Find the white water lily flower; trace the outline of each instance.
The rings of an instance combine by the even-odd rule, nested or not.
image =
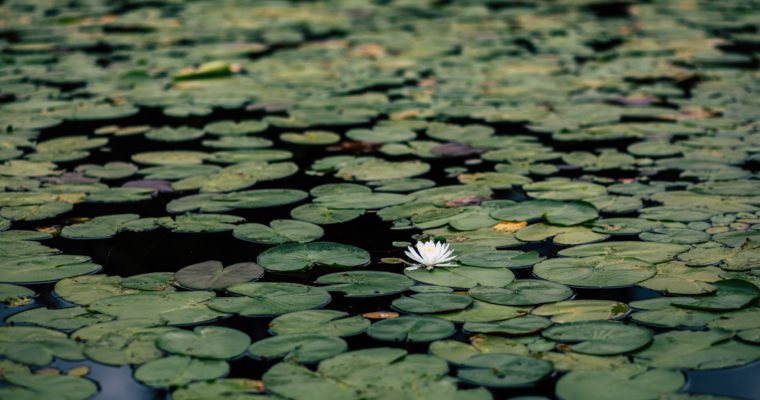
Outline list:
[[[409,245],[405,254],[417,263],[406,270],[413,270],[425,266],[429,271],[436,267],[455,266],[455,263],[448,263],[457,257],[452,255],[453,251],[448,244],[431,240],[427,242],[417,242],[416,249]]]

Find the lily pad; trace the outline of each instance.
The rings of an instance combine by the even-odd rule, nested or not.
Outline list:
[[[278,335],[307,334],[318,334],[330,336],[339,336],[343,337],[356,335],[366,330],[370,325],[370,321],[358,315],[352,316],[345,312],[333,310],[310,310],[306,311],[300,311],[282,315],[274,319],[269,325],[270,331]]]
[[[392,273],[376,271],[351,271],[328,274],[319,277],[315,283],[328,286],[321,287],[329,292],[343,292],[347,298],[384,296],[405,291],[415,283],[412,280],[401,275]]]
[[[549,374],[552,370],[553,364],[547,361],[534,359],[529,357],[507,354],[484,354],[471,357],[463,363],[458,373],[458,378],[463,381],[474,384],[498,388],[522,387],[535,383]]]
[[[146,385],[155,388],[163,388],[183,386],[194,381],[206,381],[222,377],[229,372],[229,366],[225,361],[197,359],[183,356],[169,356],[146,363],[137,368],[134,374],[135,378]]]
[[[249,353],[256,358],[266,360],[279,359],[299,363],[311,363],[323,360],[344,352],[348,350],[348,346],[344,340],[339,337],[317,334],[287,334],[285,335],[280,335],[260,340],[249,347]]]
[[[201,290],[218,290],[227,288],[234,285],[257,280],[261,278],[264,274],[264,269],[253,262],[232,264],[225,268],[221,262],[215,261],[208,261],[190,265],[181,269],[175,273],[174,277],[179,284],[190,289]]]
[[[333,242],[312,242],[303,244],[293,243],[279,245],[265,251],[258,256],[257,263],[269,271],[276,272],[297,272],[307,270],[316,265],[332,268],[341,269],[352,268],[365,265],[370,262],[369,253],[357,247]]]
[[[367,333],[372,338],[383,341],[400,342],[428,342],[447,338],[456,332],[456,328],[452,322],[437,318],[414,316],[403,316],[401,317],[382,320],[374,323],[368,328]]]
[[[235,358],[245,352],[250,344],[250,338],[243,332],[225,327],[207,326],[195,327],[192,332],[184,330],[177,330],[164,333],[156,340],[156,347],[169,353],[205,359],[227,360]]]
[[[269,226],[261,224],[244,224],[236,226],[232,234],[239,239],[256,243],[269,244],[280,244],[293,242],[302,243],[310,242],[318,239],[324,235],[324,230],[317,225],[307,222],[295,220],[280,219],[272,221]]]
[[[560,342],[575,343],[569,345],[569,349],[577,353],[606,356],[632,352],[646,346],[652,339],[653,333],[645,328],[613,321],[586,321],[556,325],[543,331],[542,336]]]
[[[329,293],[319,288],[294,283],[274,282],[255,282],[235,285],[228,288],[229,293],[242,295],[238,297],[220,297],[215,299],[209,304],[210,308],[227,313],[234,313],[249,317],[264,317],[280,315],[292,312],[323,307],[331,300]]]

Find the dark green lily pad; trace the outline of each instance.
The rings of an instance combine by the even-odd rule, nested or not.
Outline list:
[[[277,335],[308,334],[318,334],[332,336],[339,336],[343,337],[356,335],[366,330],[370,325],[370,321],[359,315],[352,316],[346,312],[324,309],[326,310],[316,310],[300,311],[282,315],[274,319],[269,325],[270,331]]]
[[[286,334],[268,338],[258,341],[249,347],[249,353],[256,358],[266,360],[279,359],[299,363],[311,363],[323,360],[344,352],[349,349],[345,341],[339,337],[317,334]]]
[[[634,325],[611,321],[587,321],[556,325],[543,331],[542,336],[560,342],[575,343],[569,345],[569,349],[575,352],[586,354],[607,356],[631,352],[646,346],[652,339],[653,334],[650,330]]]
[[[267,250],[258,256],[257,263],[269,271],[276,272],[298,272],[307,270],[316,265],[332,268],[341,269],[352,268],[365,265],[370,262],[369,253],[357,247],[333,242],[312,242],[303,244],[294,243],[282,244]]]
[[[457,375],[460,380],[470,383],[489,387],[502,388],[527,386],[537,382],[549,374],[552,370],[553,364],[547,361],[534,359],[529,357],[507,354],[484,354],[471,357],[463,363]]]
[[[351,271],[347,272],[341,272],[324,275],[318,278],[316,284],[327,285],[321,288],[331,292],[339,292],[344,293],[345,297],[353,298],[358,297],[369,297],[384,296],[399,293],[406,290],[414,284],[412,280],[402,275],[392,273],[376,271]]]
[[[408,316],[400,317],[382,320],[374,323],[368,328],[367,333],[372,338],[383,341],[400,342],[428,342],[443,339],[448,337],[455,333],[456,329],[453,323],[445,320],[430,317]]]
[[[256,243],[269,244],[280,244],[293,242],[302,243],[310,242],[318,239],[324,235],[324,230],[317,225],[307,222],[295,220],[280,219],[271,221],[269,226],[261,224],[244,224],[236,226],[232,234],[239,239]]]
[[[437,267],[431,270],[424,268],[420,268],[412,270],[406,269],[404,272],[407,276],[419,282],[435,285],[457,288],[470,288],[480,285],[490,285],[505,286],[512,282],[515,278],[513,273],[508,268],[482,268],[463,266],[458,266],[454,267]]]
[[[558,381],[556,390],[558,395],[563,399],[570,400],[609,400],[613,399],[628,400],[651,398],[660,398],[664,395],[678,391],[686,383],[682,372],[665,369],[649,369],[639,366],[628,366],[614,370],[586,371],[573,371],[564,376]],[[610,393],[610,388],[616,388],[615,393]]]
[[[562,284],[550,281],[526,279],[522,279],[514,281],[503,287],[477,286],[469,290],[468,294],[474,298],[483,301],[495,304],[519,306],[535,305],[560,301],[565,300],[573,295],[573,291],[568,287]]]
[[[545,259],[534,251],[526,252],[510,250],[499,250],[497,251],[473,252],[464,254],[456,259],[462,264],[475,267],[488,268],[494,268],[505,267],[515,269],[529,267]]]
[[[250,339],[247,334],[237,330],[224,327],[208,326],[195,327],[192,332],[184,330],[177,330],[164,333],[156,340],[156,347],[169,353],[205,359],[227,360],[235,358],[245,352],[250,344]]]
[[[517,336],[529,335],[537,333],[552,325],[552,322],[547,318],[531,315],[514,318],[502,321],[490,322],[468,322],[464,324],[463,329],[468,332]]]
[[[462,310],[468,307],[472,304],[472,298],[463,295],[451,293],[419,293],[408,296],[403,296],[393,301],[390,305],[396,310],[407,313],[419,314],[423,314],[447,312]]]
[[[228,288],[228,292],[241,295],[241,297],[221,297],[212,301],[209,305],[212,309],[224,312],[234,313],[249,317],[262,317],[279,315],[291,312],[323,307],[331,300],[330,295],[322,289],[294,283],[257,282],[240,284]]]
[[[100,299],[88,305],[88,310],[113,316],[119,319],[152,318],[170,325],[179,325],[196,324],[211,321],[226,316],[227,314],[216,311],[208,307],[215,297],[214,292],[198,291],[174,292],[154,294],[128,294]]]
[[[182,356],[170,356],[154,360],[142,365],[136,369],[134,375],[137,380],[148,386],[155,388],[163,388],[183,386],[194,381],[207,381],[225,376],[229,371],[229,366],[226,361],[212,360],[205,360]]]

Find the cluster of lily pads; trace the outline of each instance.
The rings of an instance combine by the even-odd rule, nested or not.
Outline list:
[[[558,398],[566,400],[722,399],[731,397],[695,393],[687,384],[691,371],[757,366],[760,359],[760,101],[760,4],[753,0],[614,2],[599,1],[403,0],[75,2],[8,0],[0,3],[0,303],[0,399],[116,399],[97,368],[129,365],[137,383],[176,400],[247,399],[429,399]],[[208,238],[207,246],[235,243],[234,263],[200,259],[189,265],[151,265],[131,272],[109,266],[111,249],[126,240],[146,240],[154,234],[186,240]],[[431,239],[452,249],[447,264],[408,269],[403,249]]]

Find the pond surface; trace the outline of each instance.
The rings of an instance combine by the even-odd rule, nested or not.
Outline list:
[[[760,399],[760,238],[759,5],[752,1],[590,1],[409,0],[64,2],[0,1],[0,399],[509,399]]]

